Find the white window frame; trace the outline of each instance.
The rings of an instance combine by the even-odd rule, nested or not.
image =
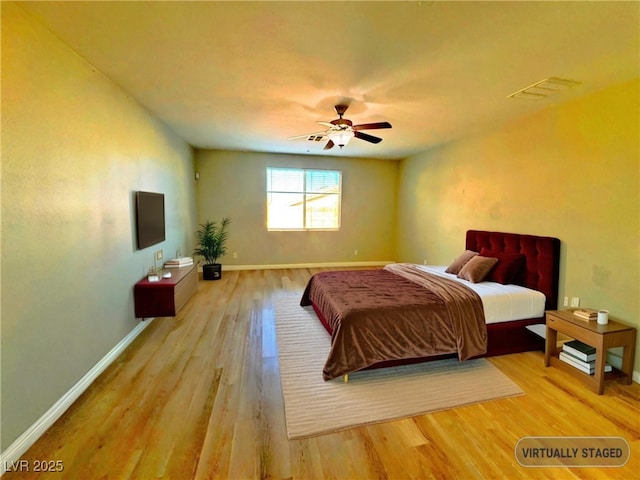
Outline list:
[[[341,222],[342,183],[342,172],[338,170],[327,169],[290,167],[266,167],[266,211],[267,215],[266,222],[268,231],[336,231],[340,230]],[[338,179],[337,192],[331,192],[322,195],[337,195],[337,225],[334,227],[315,227],[307,225],[309,202],[313,200],[312,196],[319,193],[307,190],[307,174],[310,172],[330,172],[338,175]],[[298,194],[302,196],[302,207],[301,211],[302,219],[302,227],[294,227],[290,228],[282,227],[272,227],[270,224],[270,195],[276,193]],[[295,188],[283,190],[273,189],[269,189],[271,174],[275,170],[286,170],[302,174],[302,183],[303,185],[301,191]]]

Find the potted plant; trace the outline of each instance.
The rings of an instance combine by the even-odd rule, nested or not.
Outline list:
[[[203,280],[219,280],[221,277],[221,264],[217,263],[218,258],[223,256],[226,252],[226,243],[228,236],[226,228],[232,220],[228,217],[224,217],[220,223],[208,221],[200,226],[196,234],[197,243],[193,254],[203,257],[205,263],[203,265]]]

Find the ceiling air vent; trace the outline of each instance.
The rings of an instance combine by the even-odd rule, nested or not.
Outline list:
[[[514,98],[532,100],[541,100],[553,94],[567,90],[581,84],[582,83],[574,80],[550,77],[508,95],[508,98]]]

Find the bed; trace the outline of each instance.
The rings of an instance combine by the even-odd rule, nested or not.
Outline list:
[[[536,324],[544,324],[544,310],[557,309],[560,244],[558,238],[510,233],[469,230],[466,234],[464,251],[448,266],[424,266],[409,264],[391,264],[381,269],[325,272],[314,274],[308,282],[300,302],[302,306],[312,306],[331,338],[331,349],[322,372],[324,380],[331,380],[359,370],[426,361],[456,356],[462,361],[473,358],[544,349],[544,340],[526,327]],[[530,308],[514,307],[508,298],[520,296],[531,303]],[[498,292],[498,300],[488,298],[483,290]]]

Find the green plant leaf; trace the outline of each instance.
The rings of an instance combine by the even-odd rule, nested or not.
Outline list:
[[[206,264],[215,264],[219,258],[225,255],[226,251],[226,243],[228,239],[228,234],[227,227],[231,222],[230,217],[224,217],[220,223],[208,221],[201,225],[196,234],[197,243],[193,254],[204,258]]]

